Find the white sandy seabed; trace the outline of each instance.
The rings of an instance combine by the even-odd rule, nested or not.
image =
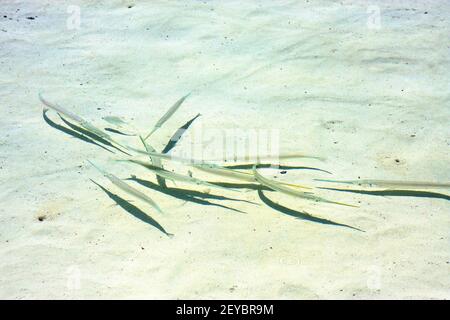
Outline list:
[[[102,116],[119,115],[145,131],[181,96],[193,92],[180,109],[151,139],[155,149],[161,149],[174,130],[198,113],[203,115],[193,126],[214,129],[278,129],[281,152],[323,155],[325,162],[304,159],[293,163],[329,169],[334,175],[296,170],[280,176],[280,170],[260,170],[265,177],[297,183],[306,177],[342,179],[379,179],[449,181],[450,110],[449,67],[450,2],[444,1],[376,1],[376,5],[363,1],[35,1],[2,1],[0,21],[0,298],[232,298],[353,298],[450,298],[449,196],[429,197],[374,196],[348,193],[322,193],[336,200],[359,204],[359,208],[306,202],[276,193],[265,193],[271,200],[293,210],[306,210],[315,216],[358,227],[366,232],[299,219],[264,205],[255,191],[237,193],[216,189],[210,193],[255,202],[251,203],[214,199],[207,201],[246,212],[240,213],[226,208],[185,201],[131,183],[154,199],[166,213],[159,214],[145,204],[124,195],[85,161],[91,158],[124,180],[132,174],[154,182],[154,176],[143,169],[109,161],[112,154],[54,129],[44,122],[38,93],[100,126]],[[118,207],[90,178],[154,217],[174,237],[169,237]],[[47,113],[54,122],[61,123],[55,113]],[[178,188],[200,189],[179,182]]]

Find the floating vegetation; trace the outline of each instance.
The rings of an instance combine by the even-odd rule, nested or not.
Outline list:
[[[122,126],[127,124],[121,117],[113,116],[105,116],[107,117],[103,117],[102,119],[111,124],[117,126],[121,127]]]
[[[324,182],[328,182],[332,183],[356,185],[362,187],[370,187],[402,189],[450,189],[450,183],[438,183],[419,181],[407,181],[385,180],[340,180],[318,179],[314,179],[317,181]]]
[[[106,133],[102,130],[96,127],[87,121],[71,112],[56,104],[51,103],[44,99],[40,93],[39,95],[40,101],[49,108],[57,112],[67,125],[69,122],[65,120],[63,116],[65,116],[71,120],[78,123],[85,131],[84,133],[87,133],[96,136],[101,139],[105,140],[114,145],[116,145],[122,148],[126,148],[124,146],[113,139]],[[73,128],[73,124],[71,127]]]
[[[255,165],[257,169],[264,168],[272,168],[282,170],[307,170],[318,171],[323,172],[328,174],[332,174],[332,173],[326,170],[314,167],[302,166],[283,165],[268,163],[246,163],[248,164],[226,165],[222,166],[225,168],[231,169],[252,170],[253,166]]]
[[[123,191],[149,204],[160,213],[164,213],[163,212],[157,204],[149,197],[140,191],[130,186],[122,180],[117,177],[116,176],[101,169],[90,161],[88,159],[87,161],[100,172],[115,185]]]
[[[329,200],[316,196],[310,192],[303,192],[289,188],[275,181],[273,181],[262,176],[258,173],[256,169],[256,164],[253,167],[253,173],[257,181],[263,185],[275,191],[278,191],[285,194],[296,197],[316,202],[322,202],[342,205],[347,206],[356,207],[356,206],[339,202]]]
[[[144,139],[145,140],[146,140],[158,129],[176,112],[184,101],[190,94],[191,93],[189,93],[177,101],[158,121],[155,125],[153,129]]]
[[[222,167],[217,165],[207,164],[194,164],[193,167],[201,171],[204,171],[219,176],[226,177],[243,181],[248,182],[258,182],[257,177],[253,174],[248,173],[240,171],[230,169],[226,167]],[[313,189],[310,187],[296,184],[292,184],[282,182],[278,183],[284,185],[304,189]]]
[[[135,136],[138,134],[135,132],[133,132],[128,129],[129,125],[125,120],[120,117],[114,116],[108,116],[101,118],[109,124],[113,126],[115,128],[107,127],[106,126],[105,131],[108,131],[117,134],[127,136]]]
[[[229,191],[229,190],[238,192],[238,190],[230,189],[232,188],[227,188],[212,184],[208,182],[193,177],[189,175],[184,175],[168,171],[160,167],[151,165],[143,161],[130,159],[129,162],[133,163],[138,164],[152,171],[156,174],[164,178],[172,181],[176,181],[183,182],[200,186],[210,187],[223,189]]]
[[[102,148],[111,153],[118,150],[129,157],[116,160],[144,167],[155,176],[157,183],[141,179],[132,174],[127,180],[158,193],[202,205],[214,206],[235,212],[244,213],[240,210],[210,201],[246,202],[255,206],[254,202],[210,193],[210,189],[218,189],[226,192],[244,190],[256,192],[262,202],[273,209],[296,218],[326,225],[344,227],[360,231],[364,231],[349,225],[318,217],[304,211],[297,211],[274,202],[265,195],[265,191],[291,196],[299,200],[302,208],[309,203],[325,203],[353,207],[357,206],[339,201],[326,199],[316,194],[317,190],[324,190],[368,195],[426,197],[450,200],[449,196],[442,193],[428,192],[427,189],[450,189],[450,182],[439,183],[435,182],[382,180],[349,180],[313,179],[316,183],[345,185],[339,188],[299,184],[273,180],[265,177],[259,171],[269,168],[279,170],[284,174],[291,170],[309,170],[330,175],[330,172],[321,168],[305,166],[301,164],[279,164],[278,160],[309,159],[324,161],[323,157],[299,153],[283,154],[276,156],[260,156],[241,158],[235,157],[234,164],[224,163],[224,159],[211,159],[207,160],[182,157],[169,154],[186,131],[201,114],[198,114],[176,130],[164,148],[159,153],[149,142],[149,138],[171,118],[190,94],[183,96],[160,118],[145,137],[140,135],[139,131],[119,116],[106,116],[102,118],[110,127],[101,129],[70,111],[45,99],[39,94],[40,101],[45,105],[43,115],[45,122],[53,128],[80,140]],[[163,212],[159,205],[146,193],[131,186],[123,180],[88,160],[88,162],[121,191],[151,206],[158,214]],[[172,236],[152,217],[120,196],[113,193],[97,182],[92,181],[123,209],[142,221],[148,223],[168,236]],[[240,182],[208,181],[194,177],[190,169],[186,175],[165,169],[166,163],[181,165],[206,174],[235,180]],[[189,184],[208,189],[202,191],[166,186],[166,180]],[[142,149],[120,142],[113,138],[107,132],[129,139],[138,139]],[[55,111],[64,125],[56,123],[47,116],[48,109]],[[147,157],[147,161],[141,160],[142,156]],[[349,189],[344,186],[354,187]]]

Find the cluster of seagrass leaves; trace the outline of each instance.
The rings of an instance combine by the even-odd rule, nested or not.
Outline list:
[[[450,183],[417,182],[378,180],[342,180],[314,179],[322,183],[333,183],[345,186],[359,186],[359,189],[316,187],[286,183],[264,177],[257,169],[273,167],[273,163],[263,163],[259,161],[252,163],[218,164],[214,161],[207,161],[179,157],[169,154],[183,134],[200,115],[194,117],[178,129],[161,152],[156,151],[149,143],[149,138],[170,119],[173,114],[178,110],[189,94],[178,100],[156,123],[150,132],[144,136],[139,134],[137,129],[120,117],[110,116],[102,118],[109,126],[102,129],[59,105],[48,101],[40,94],[39,99],[45,105],[43,113],[44,120],[51,126],[86,142],[94,144],[109,152],[118,151],[126,156],[116,160],[144,167],[157,176],[157,184],[133,176],[128,179],[154,190],[183,200],[201,204],[212,205],[240,212],[242,211],[223,205],[208,201],[209,200],[220,200],[239,201],[256,204],[252,202],[190,189],[167,187],[166,180],[199,186],[237,192],[241,189],[255,190],[263,203],[283,213],[302,219],[324,224],[346,227],[360,231],[361,229],[314,216],[304,211],[297,211],[281,205],[269,199],[264,192],[269,191],[279,192],[302,200],[354,207],[353,205],[326,199],[316,194],[314,189],[323,189],[372,195],[409,196],[442,198],[450,201],[449,195],[422,190],[433,189],[450,189]],[[163,209],[147,194],[88,160],[91,165],[120,190],[148,204],[159,214],[163,214]],[[154,226],[167,235],[171,236],[154,218],[123,198],[115,194],[96,182],[92,181],[121,207],[141,220]],[[163,162],[177,162],[209,174],[239,181],[239,183],[211,182],[193,177],[190,171],[187,175],[171,171],[165,169]],[[319,168],[296,165],[280,165],[275,166],[284,170],[303,169],[331,173]],[[280,154],[278,160],[301,158],[323,159],[323,158],[301,154]],[[136,148],[117,140],[119,136],[131,139],[138,139],[143,148]],[[47,115],[48,108],[56,112],[65,126],[52,121]],[[149,160],[142,160],[142,154]]]

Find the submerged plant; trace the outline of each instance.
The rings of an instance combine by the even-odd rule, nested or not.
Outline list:
[[[166,180],[181,182],[203,187],[232,191],[243,188],[250,190],[256,190],[262,202],[272,208],[281,212],[297,218],[323,224],[346,227],[359,231],[363,230],[322,218],[316,217],[308,213],[287,208],[271,200],[264,195],[263,191],[279,192],[302,200],[353,207],[357,206],[323,198],[315,194],[315,188],[333,191],[341,191],[375,195],[426,196],[445,199],[450,199],[447,195],[432,193],[419,190],[438,189],[450,189],[450,182],[440,183],[409,181],[377,180],[348,180],[314,179],[316,182],[348,185],[362,187],[366,190],[332,188],[323,186],[315,187],[271,180],[260,174],[257,169],[276,167],[283,170],[309,170],[331,174],[331,172],[315,167],[307,167],[300,165],[276,165],[260,162],[259,157],[255,163],[246,163],[244,159],[236,159],[239,163],[231,165],[215,163],[223,159],[208,160],[184,158],[166,154],[175,147],[179,139],[200,114],[191,119],[178,129],[160,153],[147,141],[155,132],[165,124],[180,107],[189,94],[182,97],[158,120],[150,132],[144,137],[140,135],[137,130],[120,117],[112,116],[102,117],[111,126],[103,130],[70,111],[46,100],[39,94],[40,101],[48,108],[56,112],[67,127],[55,123],[47,117],[45,107],[43,114],[44,120],[52,127],[89,143],[99,146],[108,151],[112,152],[108,147],[116,149],[130,157],[118,160],[144,167],[154,174],[158,184],[140,179],[133,175],[130,180],[164,194],[173,196],[179,199],[205,205],[213,205],[238,212],[242,211],[223,205],[210,202],[205,199],[254,203],[244,200],[187,189],[171,188],[167,187]],[[157,203],[145,193],[131,186],[121,179],[88,160],[91,165],[120,190],[148,204],[159,213],[164,213]],[[98,186],[112,199],[123,208],[141,220],[149,223],[167,235],[171,235],[155,220],[138,208],[117,195],[113,194],[98,183],[93,182]],[[236,180],[245,183],[215,182],[194,178],[192,172],[187,175],[171,171],[165,169],[163,162],[179,163],[204,173]],[[130,138],[138,139],[144,150],[119,142],[104,131]],[[298,154],[283,154],[275,158],[279,160],[307,158],[318,160],[324,160],[321,156]],[[144,154],[150,162],[137,159]],[[381,188],[389,188],[386,190],[378,190]]]

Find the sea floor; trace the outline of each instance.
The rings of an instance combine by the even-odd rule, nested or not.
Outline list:
[[[148,141],[160,152],[175,131],[199,113],[189,130],[202,133],[202,140],[181,139],[172,151],[195,147],[213,154],[220,148],[214,138],[231,132],[236,145],[243,145],[256,134],[267,134],[283,154],[299,153],[322,156],[327,159],[288,159],[283,164],[316,167],[333,173],[305,170],[259,169],[259,173],[269,179],[299,184],[318,184],[313,179],[377,179],[450,182],[450,67],[448,37],[450,30],[450,1],[436,1],[326,1],[34,1],[2,1],[0,26],[0,299],[150,298],[229,299],[450,299],[450,197],[448,188],[430,193],[383,193],[375,195],[318,190],[321,196],[359,206],[355,208],[328,203],[317,203],[275,192],[243,189],[239,192],[167,182],[179,192],[168,194],[157,189],[155,174],[143,168],[110,160],[127,157],[119,152],[112,153],[67,133],[61,119],[51,109],[44,118],[38,94],[101,127],[105,116],[119,116],[146,134],[169,107],[186,94],[191,93],[179,109]],[[135,181],[126,181],[152,198],[165,212],[159,214],[149,205],[124,193],[86,162],[90,159],[123,180],[135,175]],[[358,228],[362,231],[315,220],[298,212]],[[144,217],[148,214],[173,236],[168,236]],[[188,175],[188,168],[169,163],[169,168]],[[139,146],[137,137],[113,136]],[[194,170],[193,177],[223,181]]]

